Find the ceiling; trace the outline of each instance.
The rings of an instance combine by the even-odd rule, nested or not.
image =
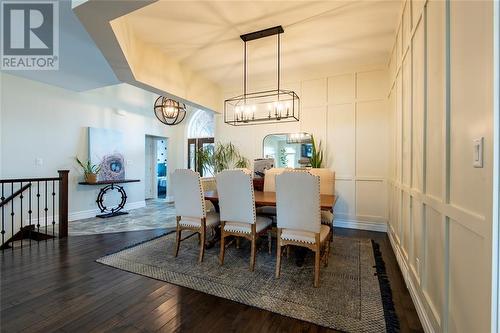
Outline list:
[[[119,83],[112,69],[96,45],[72,10],[70,1],[59,1],[59,69],[54,71],[40,70],[26,70],[4,71],[3,72],[19,76],[76,91],[84,91]]]
[[[143,42],[159,50],[166,56],[223,87],[242,83],[243,67],[243,44],[239,35],[279,25],[284,27],[285,32],[282,36],[282,80],[292,79],[304,73],[323,73],[334,64],[350,66],[378,64],[386,64],[390,53],[401,4],[400,0],[366,1],[158,1],[132,12],[121,18],[125,20],[135,36]],[[273,80],[276,76],[276,36],[248,42],[249,80]]]

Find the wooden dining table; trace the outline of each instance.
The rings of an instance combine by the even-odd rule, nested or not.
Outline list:
[[[271,192],[255,191],[254,193],[255,203],[257,207],[262,206],[276,206],[276,192]],[[332,211],[337,199],[337,195],[332,195],[320,194],[320,202],[321,210]],[[219,212],[219,207],[218,203],[219,199],[217,191],[205,191],[204,196],[205,200],[209,200],[214,206],[217,212]]]

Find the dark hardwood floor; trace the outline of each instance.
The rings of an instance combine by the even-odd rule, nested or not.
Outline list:
[[[95,259],[130,245],[162,234],[166,230],[152,230],[110,234],[70,237],[66,239],[39,243],[27,248],[5,251],[0,254],[1,260],[0,332],[149,332],[153,331],[220,332],[236,331],[241,332],[306,332],[324,332],[332,330],[185,288],[119,270],[96,263]],[[396,311],[399,318],[402,332],[422,332],[422,327],[385,233],[340,229],[335,230],[337,235],[372,238],[380,244],[392,288]]]

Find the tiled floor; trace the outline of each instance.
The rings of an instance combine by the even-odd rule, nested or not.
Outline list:
[[[161,199],[155,200],[146,200],[146,207],[132,210],[126,215],[117,216],[109,218],[92,218],[69,222],[69,234],[73,236],[80,235],[87,235],[109,233],[133,231],[175,227],[175,210],[173,204]]]

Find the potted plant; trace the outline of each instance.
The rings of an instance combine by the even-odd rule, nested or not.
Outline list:
[[[230,143],[223,143],[217,142],[215,145],[207,146],[198,150],[196,155],[199,167],[205,172],[211,172],[212,174],[216,174],[226,169],[235,168],[247,168],[249,165],[249,160],[241,155],[237,147]]]
[[[75,158],[75,159],[82,169],[84,173],[84,177],[86,182],[89,183],[96,183],[97,181],[97,176],[100,170],[101,170],[101,166],[99,165],[91,164],[91,163],[88,159],[85,163],[81,161],[80,161],[78,157]]]
[[[323,159],[323,153],[321,145],[321,140],[318,145],[317,147],[313,136],[312,134],[311,136],[312,152],[310,160],[310,164],[312,168],[320,168],[322,167]]]

